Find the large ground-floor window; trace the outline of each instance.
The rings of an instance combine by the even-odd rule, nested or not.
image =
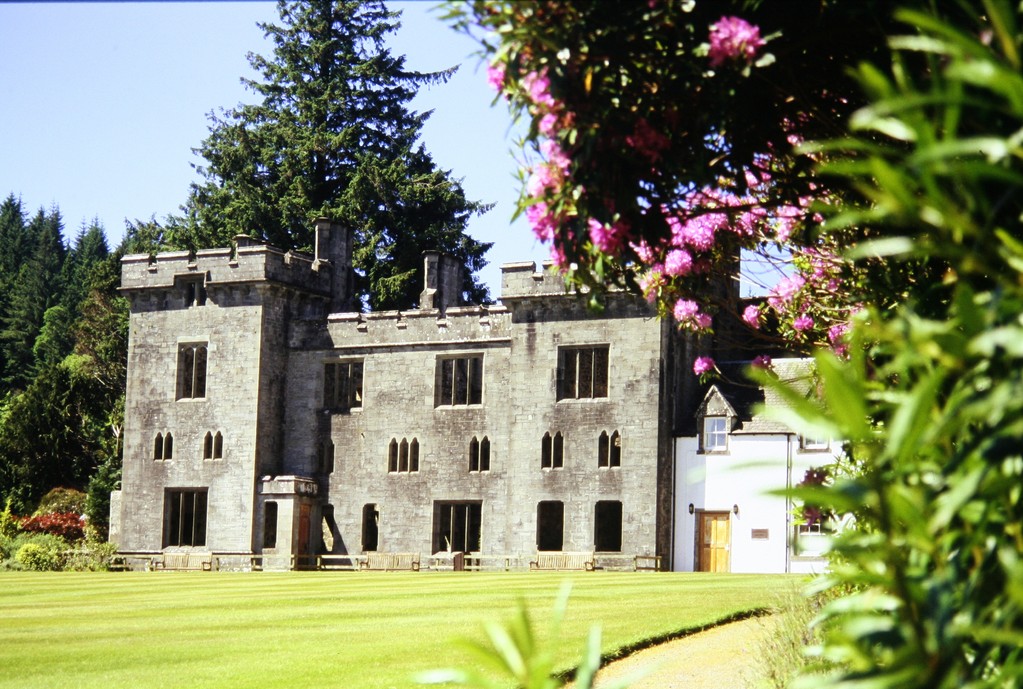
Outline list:
[[[433,552],[479,552],[481,545],[481,525],[482,503],[478,501],[435,501],[434,506],[433,537]]]
[[[206,546],[207,507],[207,489],[170,489],[166,491],[165,504],[165,546]]]

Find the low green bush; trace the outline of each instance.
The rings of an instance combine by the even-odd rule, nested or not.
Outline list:
[[[35,542],[28,542],[21,546],[15,554],[15,562],[23,568],[32,571],[57,571],[62,568],[61,555],[60,551],[47,547],[43,544]]]
[[[116,544],[93,541],[80,543],[78,547],[63,553],[63,571],[104,571],[109,570],[110,560],[117,550]]]
[[[58,487],[51,490],[42,498],[33,516],[40,516],[55,513],[74,513],[80,515],[85,513],[87,496],[84,492],[71,488]]]
[[[22,533],[12,539],[0,538],[0,553],[4,554],[0,565],[0,569],[7,569],[41,571],[57,571],[63,568],[64,562],[64,554],[70,546],[64,539],[50,534],[38,533]]]

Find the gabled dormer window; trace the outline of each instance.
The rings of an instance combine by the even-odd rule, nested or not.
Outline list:
[[[699,449],[700,453],[726,453],[728,449],[728,438],[731,431],[736,425],[738,414],[716,385],[712,385],[708,391],[696,414]]]
[[[703,418],[703,425],[701,443],[702,451],[706,453],[720,453],[727,452],[728,430],[728,419],[724,416],[708,416]]]

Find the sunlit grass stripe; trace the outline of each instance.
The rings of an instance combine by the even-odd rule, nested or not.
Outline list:
[[[452,641],[480,635],[484,621],[508,619],[523,599],[544,632],[544,617],[553,605],[560,583],[568,577],[574,585],[559,647],[559,662],[568,668],[578,657],[590,625],[601,624],[605,653],[772,605],[780,587],[798,586],[798,580],[781,576],[620,573],[271,573],[194,573],[6,573],[0,576],[0,687],[80,688],[199,687],[406,687],[415,672],[469,662]]]

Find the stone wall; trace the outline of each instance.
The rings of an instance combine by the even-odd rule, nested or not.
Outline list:
[[[383,551],[416,551],[425,555],[443,548],[441,508],[477,523],[483,553],[528,557],[538,549],[538,503],[561,502],[564,510],[562,550],[594,549],[597,501],[621,504],[621,553],[668,555],[671,511],[671,427],[679,375],[674,363],[682,347],[672,328],[657,319],[645,301],[622,293],[608,295],[603,314],[590,313],[581,298],[566,293],[559,277],[537,271],[533,263],[504,266],[501,306],[458,306],[453,297],[458,277],[444,257],[429,255],[421,309],[378,313],[334,312],[348,302],[350,260],[347,233],[334,225],[319,223],[316,257],[288,254],[242,241],[235,249],[124,258],[122,288],[131,301],[123,487],[114,521],[122,550],[158,550],[165,547],[167,490],[208,490],[208,550],[258,553],[263,547],[265,501],[277,502],[278,527],[274,551],[321,548],[322,516],[328,515],[330,549],[337,553],[362,553],[367,505],[379,514],[376,549]],[[607,393],[558,400],[559,361],[567,351],[607,350]],[[360,362],[363,384],[359,404],[350,409],[329,409],[324,399],[325,366],[344,362]],[[209,351],[205,394],[195,399],[178,399],[179,347],[186,343],[204,343]],[[479,398],[444,402],[437,381],[459,365],[483,367]],[[418,446],[418,471],[391,471],[389,456],[391,440]],[[541,438],[561,433],[564,465],[541,468]],[[597,466],[600,434],[620,438],[620,466]],[[470,472],[470,441],[489,441],[489,468]],[[173,459],[153,459],[155,434],[171,432],[175,441]],[[203,459],[205,433],[222,433],[223,458]],[[328,438],[334,445],[333,461],[325,466],[322,448]],[[301,494],[282,494],[284,484],[302,487]]]

